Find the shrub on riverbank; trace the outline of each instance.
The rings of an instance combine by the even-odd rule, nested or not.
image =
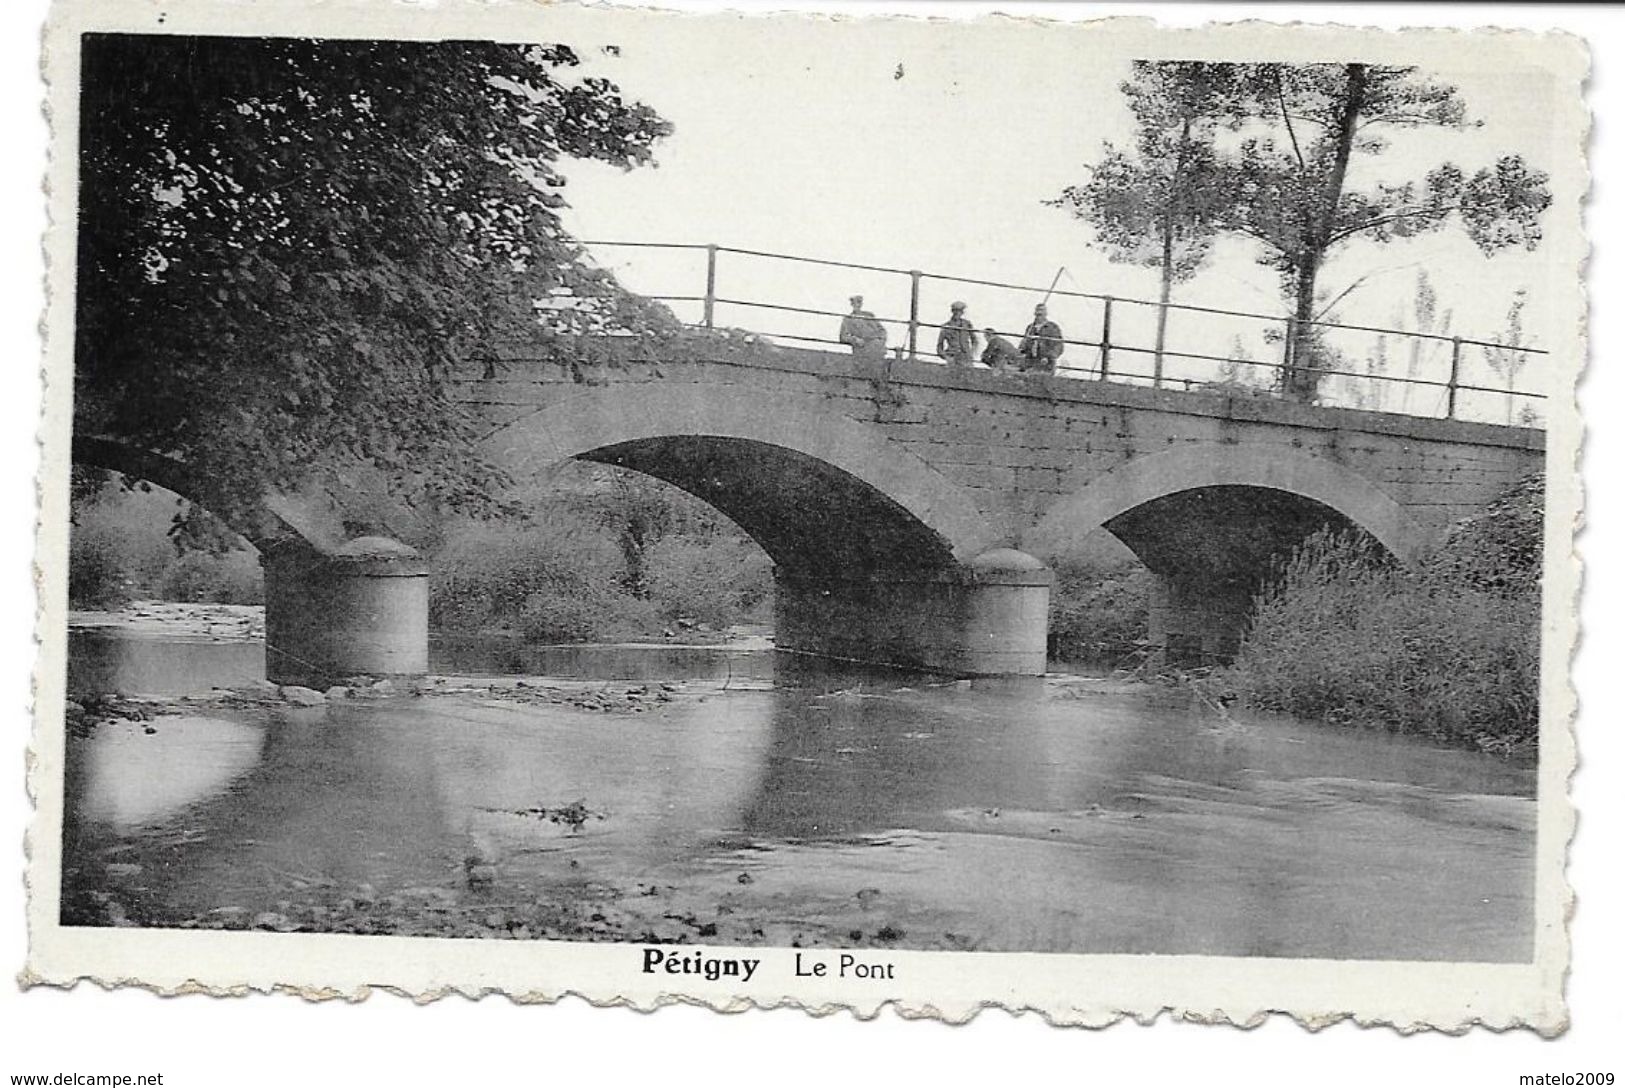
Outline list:
[[[508,628],[536,642],[566,642],[610,638],[630,634],[647,622],[647,615],[634,613],[631,600],[616,584],[621,575],[620,555],[614,545],[580,520],[562,517],[523,527],[478,523],[464,524],[451,531],[433,558],[430,591],[430,625],[437,630],[468,632]]]
[[[258,604],[263,602],[263,579],[257,555],[245,546],[220,552],[178,549],[163,526],[89,515],[70,527],[69,554],[69,606],[84,609],[116,609],[137,598],[232,604]]]
[[[765,618],[772,591],[771,562],[739,529],[701,501],[649,478],[603,466],[579,466],[536,494],[521,497],[533,516],[525,521],[487,522],[429,520],[404,536],[431,559],[431,626],[453,632],[510,631],[536,642],[570,642],[658,636],[682,619],[716,628]],[[220,547],[197,548],[190,537],[173,533],[176,513],[186,511],[174,496],[91,481],[75,493],[69,553],[69,600],[74,608],[116,609],[136,599],[235,604],[263,603],[263,579],[257,554],[220,528]]]
[[[650,602],[664,622],[686,619],[718,629],[742,622],[767,622],[771,609],[773,586],[771,561],[761,549],[749,541],[725,537],[704,538],[677,536],[665,538],[649,548],[645,562]]]
[[[431,587],[431,627],[447,631],[513,630],[528,641],[548,643],[613,640],[658,635],[679,617],[716,628],[759,618],[771,593],[771,564],[753,544],[728,537],[671,535],[649,546],[641,559],[639,580],[645,587],[642,595],[631,590],[624,551],[600,524],[571,512],[555,511],[542,523],[520,526],[465,524],[451,531],[433,556]]]
[[[1136,650],[1147,636],[1151,572],[1137,563],[1108,563],[1086,558],[1059,558],[1051,562],[1055,577],[1051,598],[1049,637],[1049,656],[1062,660],[1083,662],[1120,659]]]
[[[1310,538],[1257,598],[1251,626],[1225,682],[1252,705],[1310,718],[1375,726],[1507,752],[1532,748],[1538,735],[1541,481],[1526,479],[1482,515],[1462,523],[1436,555],[1413,571],[1397,567],[1369,537],[1323,533]]]
[[[70,531],[68,572],[70,607],[82,609],[117,609],[133,597],[117,541],[102,533],[75,526]]]
[[[246,550],[237,550],[218,555],[197,551],[185,552],[173,558],[159,580],[156,596],[163,600],[248,605],[264,604],[263,576],[257,554]]]

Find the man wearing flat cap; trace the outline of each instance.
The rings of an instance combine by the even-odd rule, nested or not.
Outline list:
[[[951,366],[970,366],[975,356],[976,333],[973,325],[964,315],[966,304],[960,300],[951,304],[951,317],[941,326],[937,343],[937,354]]]
[[[1064,351],[1063,334],[1058,324],[1048,319],[1046,305],[1042,303],[1035,306],[1033,320],[1028,326],[1018,347],[1023,372],[1054,373],[1058,359]]]
[[[870,359],[883,359],[887,340],[885,328],[872,313],[863,308],[863,295],[855,295],[850,298],[851,312],[843,318],[839,334],[840,342],[849,346],[855,357]]]

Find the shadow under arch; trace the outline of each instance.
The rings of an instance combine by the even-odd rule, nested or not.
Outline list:
[[[833,411],[810,411],[797,400],[742,389],[649,384],[600,388],[584,392],[506,425],[486,440],[485,455],[515,477],[535,476],[572,459],[620,465],[662,479],[712,504],[758,541],[782,570],[793,575],[851,580],[907,573],[916,576],[947,570],[998,544],[995,532],[967,494],[926,462],[877,430]]]
[[[1223,661],[1233,655],[1250,619],[1254,597],[1278,562],[1318,529],[1355,530],[1368,534],[1402,564],[1416,561],[1426,541],[1403,507],[1378,486],[1344,466],[1313,455],[1279,448],[1201,443],[1138,458],[1099,475],[1053,506],[1023,540],[1025,550],[1037,556],[1061,556],[1090,533],[1103,528],[1129,547],[1155,576],[1149,604],[1149,641],[1181,657]]]
[[[1053,554],[1097,529],[1107,528],[1136,509],[1181,493],[1210,489],[1245,488],[1303,500],[1330,511],[1370,535],[1403,564],[1419,559],[1426,540],[1418,525],[1392,496],[1358,473],[1324,458],[1274,447],[1197,443],[1134,459],[1097,476],[1052,506],[1023,539],[1024,550],[1037,555]]]

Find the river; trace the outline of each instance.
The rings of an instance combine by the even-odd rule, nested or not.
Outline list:
[[[1525,962],[1533,955],[1534,767],[1418,740],[1267,716],[1220,716],[1178,692],[1054,676],[1044,680],[955,682],[904,673],[844,668],[760,650],[586,647],[542,651],[494,641],[438,647],[435,671],[466,676],[523,673],[599,681],[631,694],[607,709],[517,702],[474,690],[295,705],[175,706],[147,722],[112,720],[69,736],[64,922],[749,944]],[[176,695],[262,676],[259,643],[75,633],[70,639],[70,691],[119,690]]]

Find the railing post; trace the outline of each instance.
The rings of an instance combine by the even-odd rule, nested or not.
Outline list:
[[[707,244],[707,261],[706,284],[704,303],[703,321],[705,328],[709,330],[714,328],[714,314],[716,295],[716,275],[718,248],[717,244]]]
[[[908,355],[911,360],[917,359],[917,337],[919,322],[920,289],[921,285],[922,273],[916,269],[909,273],[911,280],[911,286],[908,333]]]
[[[1104,297],[1102,328],[1100,346],[1100,371],[1099,380],[1103,381],[1107,380],[1109,373],[1111,342],[1111,332],[1113,299],[1109,296]]]
[[[1462,341],[1459,337],[1452,337],[1451,361],[1447,392],[1447,408],[1446,419],[1454,419],[1456,414],[1461,357]]]
[[[1288,316],[1285,320],[1285,328],[1280,376],[1280,391],[1283,396],[1290,396],[1292,385],[1295,379],[1293,373],[1293,359],[1296,336],[1296,317]]]
[[[1158,304],[1155,349],[1153,363],[1153,388],[1161,388],[1163,383],[1166,332],[1169,311],[1168,294],[1168,282],[1165,278],[1163,288],[1163,296]],[[1187,382],[1187,392],[1189,387]]]

